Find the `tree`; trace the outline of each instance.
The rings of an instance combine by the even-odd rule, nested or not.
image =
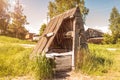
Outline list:
[[[16,4],[14,8],[14,12],[11,13],[12,24],[9,26],[9,32],[13,34],[12,36],[17,38],[24,39],[27,32],[28,32],[25,28],[25,26],[27,23],[26,17],[23,13],[23,8],[21,4],[20,5],[19,0],[17,0],[16,3]]]
[[[48,14],[50,18],[51,18],[63,12],[65,12],[65,11],[70,9],[76,7],[77,4],[80,8],[83,19],[85,20],[85,16],[88,14],[89,10],[85,7],[85,3],[84,0],[55,0],[54,2],[50,1],[49,3],[48,10]]]
[[[110,23],[110,29],[112,33],[113,41],[112,43],[116,43],[118,39],[120,36],[120,15],[116,7],[115,6],[112,10],[109,21]]]
[[[40,32],[40,36],[41,36],[45,29],[46,28],[46,24],[45,23],[41,25]]]
[[[9,22],[10,18],[8,10],[8,7],[9,5],[7,0],[0,0],[0,30],[1,34],[6,35],[7,33],[7,29]]]

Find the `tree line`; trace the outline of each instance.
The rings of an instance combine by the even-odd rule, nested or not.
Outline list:
[[[11,8],[12,5],[10,4],[8,0],[0,0],[0,35],[3,35],[17,38],[21,39],[25,39],[25,36],[28,31],[25,29],[25,25],[28,24],[27,19],[26,21],[26,17],[23,13],[23,7],[19,2],[19,0],[16,0],[16,2],[13,8],[13,11]]]
[[[113,7],[112,12],[111,11],[109,21],[110,25],[109,23],[109,28],[111,32],[111,34],[105,34],[104,37],[104,42],[108,44],[112,44],[110,43],[115,44],[118,42],[119,42],[120,34],[120,14],[117,8],[115,7]]]

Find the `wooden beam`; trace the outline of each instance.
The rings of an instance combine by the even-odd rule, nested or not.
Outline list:
[[[65,35],[66,38],[72,38],[73,36],[73,31],[68,31]]]

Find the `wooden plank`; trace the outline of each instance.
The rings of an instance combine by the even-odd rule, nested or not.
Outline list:
[[[71,11],[67,12],[60,16],[60,15],[57,17],[61,19],[59,20],[57,26],[53,28],[55,29],[51,32],[54,32],[56,34],[54,36],[50,38],[47,44],[43,50],[45,51],[48,50],[48,49],[52,42],[54,38],[57,33],[57,32],[59,29],[62,23],[62,22],[67,15],[67,17],[70,16],[74,15],[75,12],[73,11],[76,11],[76,8],[72,9]],[[71,13],[72,13],[72,14],[71,15]]]
[[[43,33],[41,38],[38,42],[32,53],[33,54],[37,54],[39,49],[40,49],[41,46],[43,41],[44,41],[44,38],[43,38],[45,34],[46,31],[47,33],[47,29],[48,31],[50,27],[48,27],[52,25],[52,22],[54,22],[54,20],[51,20],[47,27]]]
[[[64,20],[64,18],[68,17],[73,16],[76,10],[76,8],[74,8],[66,12],[61,15],[56,16],[56,17],[51,20],[43,33],[42,37],[39,41],[34,50],[33,53],[40,53],[44,50],[48,49],[52,42],[56,34],[59,29],[60,25],[61,25],[63,20]],[[55,34],[55,35],[49,38],[45,38],[44,34],[45,36],[47,33],[51,33],[49,32],[54,32]],[[66,16],[66,14],[67,14],[67,15]]]
[[[35,54],[40,53],[42,53],[37,50],[43,49],[40,47],[45,44],[42,43],[45,43],[43,42],[47,40],[44,38],[44,34],[45,36],[46,32],[48,32],[48,31],[51,27],[52,26],[54,21],[56,20],[54,19],[50,21],[47,27],[44,32],[43,31],[42,37],[38,42],[32,53]]]
[[[63,15],[58,17],[60,18],[58,22],[58,23],[53,31],[55,34],[54,36],[49,39],[48,43],[44,49],[44,50],[48,50],[48,49],[52,42],[54,38],[57,33],[57,32],[61,25],[64,17],[66,14]]]
[[[44,38],[45,39],[42,44],[39,48],[37,52],[39,53],[43,52],[43,50],[49,40],[50,39]],[[57,18],[53,19],[53,23],[52,26],[47,26],[50,27],[47,31],[47,33],[53,32],[52,31],[52,30],[58,22],[58,20],[60,19]],[[50,36],[50,38],[51,38],[51,37]],[[46,51],[45,50],[45,52],[46,52]]]

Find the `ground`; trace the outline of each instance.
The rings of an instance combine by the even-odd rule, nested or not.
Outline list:
[[[120,62],[120,54],[118,53],[119,54],[114,54],[116,58],[117,62],[115,63],[117,63],[117,67],[115,67],[119,69],[118,70],[117,72],[115,71],[110,70],[109,73],[104,74],[106,75],[100,76],[92,76],[80,73],[81,72],[78,73],[74,73],[76,72],[72,71],[71,66],[71,60],[72,62],[70,54],[69,56],[65,56],[57,57],[55,58],[56,62],[56,67],[55,71],[54,78],[53,80],[120,80],[120,68],[119,70]],[[29,76],[23,76],[21,77],[17,77],[10,79],[13,80],[35,80]],[[5,78],[5,80],[10,80],[6,78]],[[0,79],[0,80],[4,80],[2,79]]]
[[[81,74],[78,74],[74,73],[74,70],[73,72],[71,68],[72,64],[71,66],[72,60],[72,56],[60,56],[62,57],[58,57],[54,58],[56,59],[56,70],[55,68],[56,71],[54,76],[54,80],[94,80],[89,76]]]
[[[54,74],[55,72],[54,77],[54,79],[52,80],[120,80],[120,67],[119,69],[120,65],[120,49],[119,47],[117,48],[105,48],[108,50],[114,53],[113,55],[115,59],[115,63],[114,67],[115,65],[114,69],[109,70],[107,74],[106,72],[103,76],[88,75],[78,72],[80,73],[74,73],[76,72],[72,71],[71,67],[71,63],[72,63],[71,57],[70,55],[58,57],[55,57],[56,64],[56,68]],[[9,79],[6,77],[3,79],[4,78],[0,78],[0,80],[35,80],[30,76],[21,76],[23,77],[19,76],[21,77],[17,77]],[[22,44],[21,46],[25,47],[26,48],[34,47],[34,45],[30,45]],[[117,52],[114,52],[115,51]]]
[[[120,65],[120,56],[119,49],[111,48],[110,48],[106,50],[109,50],[114,53],[116,54],[113,54],[115,61],[116,62],[112,65],[115,66],[107,72],[109,73],[105,73],[101,76],[92,75],[88,75],[78,72],[80,73],[75,73],[75,72],[71,70],[71,63],[72,59],[71,61],[71,56],[68,56],[56,57],[56,65],[57,63],[56,68],[56,72],[54,76],[54,80],[120,80],[120,67],[119,69]],[[114,52],[115,51],[117,52]]]

